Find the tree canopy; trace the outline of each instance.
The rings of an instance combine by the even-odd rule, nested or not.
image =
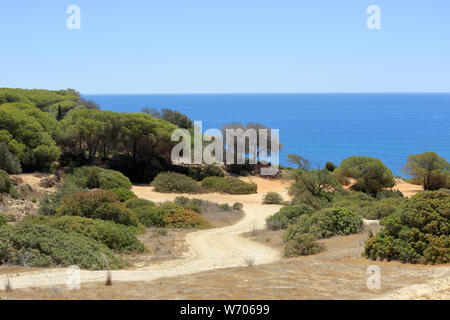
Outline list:
[[[391,170],[387,168],[381,160],[372,157],[356,156],[352,156],[342,161],[339,167],[334,172],[337,178],[342,182],[349,178],[355,179],[356,183],[351,186],[352,190],[361,191],[373,195],[375,195],[384,188],[389,188],[395,185],[394,177]]]
[[[165,108],[161,108],[161,112],[154,108],[150,109],[149,108],[145,108],[141,111],[144,113],[152,115],[153,117],[167,121],[175,125],[180,128],[188,129],[193,128],[193,123],[191,119],[189,118],[184,114],[178,111]]]
[[[55,91],[0,88],[0,147],[3,152],[0,158],[0,167],[11,173],[16,173],[22,170],[29,171],[33,170],[48,171],[52,170],[61,153],[64,155],[63,159],[71,159],[76,161],[63,161],[64,163],[81,164],[100,162],[105,163],[115,156],[128,157],[135,166],[144,164],[149,165],[154,156],[169,159],[172,143],[170,138],[172,133],[177,127],[173,124],[144,113],[120,113],[99,110],[97,103],[81,98],[79,93],[72,89]],[[85,157],[86,161],[81,159]]]
[[[407,158],[407,162],[403,170],[407,174],[413,176],[413,181],[419,184],[422,184],[425,190],[436,190],[442,188],[450,188],[450,164],[443,158],[434,152],[426,152],[421,154],[411,155]]]

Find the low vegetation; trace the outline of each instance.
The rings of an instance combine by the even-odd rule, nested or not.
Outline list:
[[[283,199],[281,195],[279,193],[275,192],[268,192],[268,193],[264,195],[263,202],[263,204],[281,204],[283,203]]]
[[[266,225],[269,230],[273,230],[286,229],[290,225],[297,223],[300,217],[305,214],[310,215],[315,212],[314,208],[304,204],[299,205],[294,205],[286,206],[282,208],[275,214],[271,216],[266,219]]]
[[[173,172],[164,172],[157,175],[153,181],[151,185],[155,187],[155,191],[161,192],[172,193],[197,193],[201,190],[197,182],[197,181],[185,175]]]
[[[113,193],[120,202],[125,202],[129,200],[137,197],[133,192],[124,188],[116,188],[109,190],[112,194]]]
[[[296,223],[289,226],[283,240],[287,242],[295,238],[295,236],[299,234],[310,233],[320,239],[325,238],[329,238],[335,235],[346,235],[359,232],[363,226],[363,221],[361,217],[355,213],[347,209],[339,208],[331,208],[327,209],[323,209],[310,215],[308,214],[301,215]]]
[[[233,194],[251,194],[257,192],[257,185],[253,183],[248,183],[236,178],[232,177],[209,177],[202,180],[201,185],[204,190],[210,192],[219,192]]]
[[[192,209],[193,203],[186,203],[183,205],[171,202],[167,202],[159,205],[152,203],[145,204],[143,201],[139,206],[137,200],[132,207],[131,210],[141,223],[147,227],[172,228],[197,228],[201,229],[211,227],[210,223],[197,212]],[[199,206],[197,211],[200,211]]]
[[[72,172],[74,173],[68,175],[64,180],[66,184],[75,186],[79,188],[86,189],[95,189],[110,190],[120,188],[128,190],[130,189],[132,185],[129,179],[121,173],[116,171],[106,169],[98,167],[83,167],[77,168]]]
[[[355,192],[347,191],[338,195],[333,203],[334,207],[346,208],[356,213],[365,218],[374,220],[381,219],[397,212],[406,201],[402,194],[398,192],[383,192],[379,193],[377,199],[361,192]]]
[[[99,190],[95,190],[95,191],[81,192],[65,196],[61,201],[60,206],[56,211],[56,215],[61,216],[77,216],[96,219],[106,220],[129,226],[138,226],[139,222],[135,215],[121,203],[116,199],[115,195],[107,191]]]
[[[104,245],[95,240],[73,233],[67,233],[50,227],[21,222],[14,225],[0,228],[0,263],[19,265],[34,267],[67,267],[71,265],[75,265],[85,269],[119,269],[127,266],[127,263],[119,257],[115,256],[113,252]]]
[[[1,213],[0,214],[0,227],[1,227],[7,224],[8,220],[8,218],[5,214]]]
[[[149,200],[138,198],[133,198],[128,200],[124,203],[126,208],[131,209],[133,209],[144,206],[155,206],[155,203]]]
[[[46,215],[48,216],[55,215],[57,210],[60,206],[61,200],[66,196],[77,193],[82,192],[87,190],[79,188],[75,186],[71,185],[62,185],[56,192],[52,193],[46,194],[40,202],[39,211],[40,215]]]
[[[97,241],[105,245],[109,248],[119,253],[141,253],[146,251],[145,247],[139,241],[131,229],[123,225],[117,224],[111,221],[96,220],[82,217],[72,216],[53,217],[43,216],[28,216],[23,220],[32,224],[50,227],[64,232],[65,233],[72,233],[79,234]]]
[[[2,170],[0,170],[0,193],[9,193],[11,186],[11,181],[9,176],[8,173]]]
[[[400,212],[391,215],[383,219],[381,223],[385,228],[366,242],[364,255],[369,258],[375,260],[395,260],[407,263],[438,264],[450,262],[450,196],[448,193],[436,191],[427,191],[418,194],[411,198],[402,208]]]
[[[298,234],[286,243],[284,255],[289,258],[298,256],[302,256],[316,254],[324,250],[325,250],[325,246],[319,243],[314,235],[309,233],[303,234]]]

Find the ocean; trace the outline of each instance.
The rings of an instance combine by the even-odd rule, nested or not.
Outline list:
[[[300,155],[310,160],[314,165],[323,167],[326,161],[330,161],[338,165],[341,160],[353,155],[361,155],[379,158],[397,175],[405,176],[401,170],[406,161],[407,156],[433,150],[450,162],[450,94],[156,94],[134,95],[120,94],[114,95],[90,94],[82,97],[96,101],[103,110],[122,112],[139,112],[144,108],[168,108],[180,111],[192,119],[203,121],[203,130],[211,128],[220,128],[223,124],[235,122],[256,122],[280,130],[280,140],[283,145],[283,149],[280,155],[280,164],[287,165],[286,155],[292,153]]]

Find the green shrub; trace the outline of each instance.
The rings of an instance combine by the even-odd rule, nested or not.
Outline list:
[[[220,177],[224,177],[224,174],[221,168],[217,166],[212,165],[208,165],[202,169],[201,174],[202,179],[201,180],[207,177],[214,176]]]
[[[244,207],[242,203],[238,202],[234,203],[232,207],[234,211],[235,210],[239,210],[239,211],[243,210],[243,206]]]
[[[172,202],[166,202],[158,206],[143,206],[133,209],[133,213],[137,216],[140,222],[147,227],[159,227],[164,228],[168,227],[177,228],[203,228],[210,227],[209,222],[196,212],[193,210],[187,208],[193,204],[188,203],[187,207],[176,204]]]
[[[284,254],[287,257],[292,257],[309,255],[316,254],[326,249],[325,247],[317,242],[315,235],[308,233],[303,234],[298,234],[292,239],[287,242],[285,247]]]
[[[231,206],[227,203],[223,203],[225,204],[220,204],[219,207],[220,210],[225,211],[231,211]]]
[[[8,193],[11,187],[11,181],[9,176],[8,173],[2,170],[0,170],[0,193]]]
[[[201,199],[197,198],[192,198],[191,200],[190,198],[190,203],[193,205],[200,207],[205,203],[205,201]]]
[[[169,171],[167,172],[159,173],[155,178],[151,184],[155,187],[155,191],[159,192],[172,193],[195,193],[199,192],[199,187],[197,181],[185,175]]]
[[[197,228],[202,229],[207,228],[211,226],[209,222],[200,215],[194,211],[183,208],[179,209],[169,210],[163,219],[164,225],[165,227],[180,228]]]
[[[433,192],[427,191],[418,194],[409,199],[400,211],[385,218],[380,222],[386,228],[367,241],[365,246],[364,255],[369,258],[375,260],[395,260],[407,263],[415,263],[438,264],[450,262],[450,194],[437,191]]]
[[[1,227],[7,224],[8,220],[7,216],[5,214],[1,213],[0,214],[0,227]]]
[[[141,206],[136,208],[132,209],[133,212],[142,224],[147,227],[164,227],[165,224],[163,219],[167,212],[168,211],[158,206]]]
[[[325,167],[328,171],[332,172],[338,167],[333,163],[328,161],[327,163],[326,161]]]
[[[61,200],[68,195],[73,194],[84,191],[84,190],[75,186],[71,185],[66,185],[61,188],[56,191],[57,192],[46,194],[40,202],[39,207],[39,214],[48,216],[56,214],[56,210],[59,208]]]
[[[181,196],[179,196],[175,198],[174,201],[175,204],[180,205],[182,206],[187,205],[190,203],[190,199],[187,197]]]
[[[0,263],[7,263],[17,265],[27,265],[31,267],[67,267],[71,265],[76,265],[84,269],[118,269],[128,266],[126,262],[120,258],[115,256],[112,251],[102,244],[96,241],[78,234],[68,233],[49,227],[24,223],[18,223],[12,226],[0,228]]]
[[[407,198],[399,197],[397,193],[385,193],[383,192],[379,193],[379,200],[360,192],[354,192],[350,191],[338,196],[333,204],[334,207],[339,207],[348,209],[367,219],[381,219],[398,211],[402,206]]]
[[[398,206],[389,203],[383,202],[375,202],[375,203],[367,209],[368,213],[364,215],[363,216],[368,219],[372,219],[376,220],[381,219],[395,213],[398,209]]]
[[[86,187],[89,189],[93,189],[100,188],[100,178],[98,170],[95,168],[90,170],[86,179]]]
[[[11,186],[9,190],[9,192],[10,196],[14,199],[18,199],[20,198],[20,194],[18,190],[13,186]]]
[[[331,203],[327,198],[314,196],[308,191],[304,191],[306,192],[296,194],[291,202],[292,205],[306,205],[311,207],[315,209],[315,210],[319,210],[323,208],[330,207]]]
[[[152,201],[140,198],[133,198],[124,202],[125,207],[129,209],[134,209],[139,207],[148,206],[155,206],[154,202],[152,202]]]
[[[376,198],[378,200],[382,200],[388,198],[403,198],[404,196],[402,192],[398,190],[392,190],[388,189],[390,190],[383,190],[377,193]]]
[[[264,196],[263,200],[263,204],[282,204],[283,200],[282,196],[276,192],[269,192]]]
[[[315,212],[314,208],[307,205],[292,205],[281,208],[280,211],[266,219],[266,227],[270,230],[286,229],[289,225],[294,224],[299,220],[299,217],[305,214],[310,215]]]
[[[122,188],[116,188],[109,190],[112,194],[113,193],[120,202],[125,202],[129,200],[137,197],[132,191]]]
[[[60,230],[66,233],[76,233],[95,240],[105,245],[112,250],[122,253],[129,253],[136,252],[141,253],[146,251],[145,247],[139,241],[134,234],[128,227],[109,221],[96,220],[82,217],[72,216],[53,217],[41,216],[28,216],[23,220],[29,223],[46,226]]]
[[[78,216],[95,219],[110,220],[120,224],[131,226],[138,226],[138,220],[134,214],[126,208],[123,204],[116,200],[115,195],[107,191],[99,190],[86,192],[81,192],[65,196],[61,201],[61,205],[57,210],[57,215],[61,216],[65,215],[74,216]]]
[[[288,174],[288,178],[294,180],[294,181],[289,190],[290,194],[294,196],[294,199],[302,195],[306,194],[318,200],[331,202],[336,191],[340,191],[342,187],[332,173],[325,169],[317,170],[310,170],[299,169],[292,171]]]
[[[323,209],[310,215],[301,215],[299,218],[297,223],[289,226],[283,240],[287,242],[295,238],[296,234],[311,233],[319,238],[328,238],[337,235],[346,235],[359,232],[363,226],[363,222],[361,217],[355,213],[347,209],[339,208],[330,208],[326,209]]]
[[[76,168],[73,173],[67,176],[64,181],[67,184],[69,184],[85,189],[99,188],[105,190],[109,190],[117,188],[123,188],[129,190],[132,185],[129,179],[120,172],[101,168],[99,167],[87,167]]]
[[[201,183],[202,188],[210,192],[220,192],[232,194],[251,194],[257,192],[257,185],[253,183],[248,183],[233,177],[208,177],[203,179]]]
[[[200,199],[191,199],[183,196],[179,196],[174,199],[174,203],[186,209],[192,210],[200,214],[202,213],[201,208],[202,204],[203,206],[203,201]]]

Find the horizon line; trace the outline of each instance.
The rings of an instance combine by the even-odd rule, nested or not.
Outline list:
[[[323,95],[336,94],[450,94],[450,91],[447,92],[437,91],[410,92],[406,91],[390,91],[368,92],[352,92],[347,92],[221,92],[198,92],[182,93],[178,92],[158,93],[101,93],[97,92],[83,93],[80,94],[84,95],[273,95],[277,94],[282,95],[284,94],[289,95],[299,94],[312,95],[325,94]]]

